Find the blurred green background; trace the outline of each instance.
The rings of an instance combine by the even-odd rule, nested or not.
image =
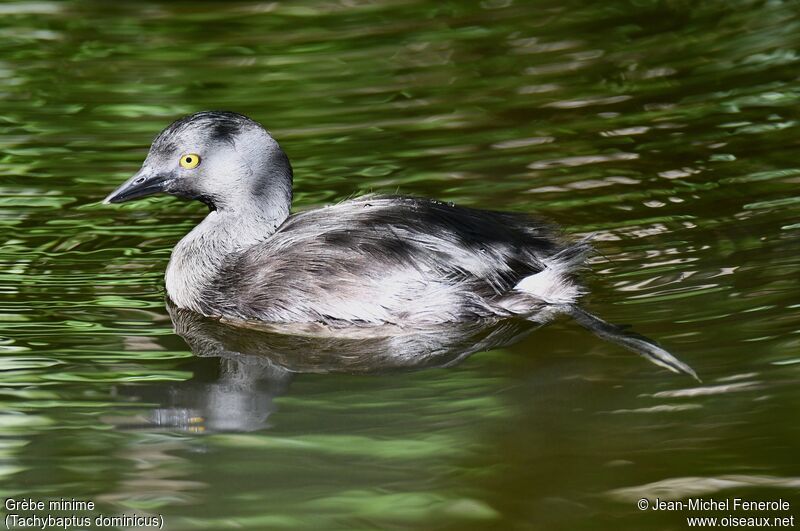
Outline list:
[[[634,504],[642,496],[678,499],[691,495],[793,500],[792,514],[800,516],[799,428],[800,278],[800,135],[800,12],[791,1],[480,1],[114,2],[72,0],[0,3],[0,491],[4,497],[71,497],[95,500],[105,514],[163,514],[167,529],[686,529],[685,513],[641,513]],[[320,206],[366,190],[424,195],[477,207],[532,212],[554,219],[576,235],[595,233],[599,255],[588,278],[590,310],[658,339],[702,376],[703,385],[666,372],[561,320],[515,346],[475,355],[454,367],[388,375],[304,374],[249,380],[219,359],[196,357],[174,331],[165,307],[162,276],[172,247],[203,215],[204,207],[164,197],[108,208],[98,201],[138,168],[154,135],[180,115],[204,109],[237,110],[267,125],[295,165],[296,209]],[[262,408],[254,430],[201,433],[187,398]],[[185,430],[166,429],[176,415],[188,415]]]

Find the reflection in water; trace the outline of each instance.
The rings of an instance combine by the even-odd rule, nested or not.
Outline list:
[[[183,430],[192,432],[251,431],[266,427],[268,418],[276,408],[272,400],[285,392],[291,379],[291,372],[272,363],[269,358],[232,352],[236,357],[220,357],[217,375],[210,380],[206,378],[205,371],[197,371],[194,379],[183,382],[175,382],[138,387],[123,387],[120,392],[124,395],[148,403],[160,404],[144,417],[128,418],[108,418],[107,420],[124,428],[150,430],[155,427]]]
[[[121,393],[143,401],[161,404],[145,418],[107,419],[113,423],[129,428],[146,428],[159,427],[192,431],[253,431],[268,426],[268,418],[276,409],[273,399],[285,393],[294,374],[339,372],[355,374],[378,374],[455,365],[474,353],[511,345],[541,325],[521,320],[491,321],[441,325],[408,330],[393,326],[333,329],[318,325],[254,325],[250,327],[232,326],[177,307],[167,300],[167,307],[176,331],[189,345],[197,357],[219,359],[219,374],[209,380],[200,375],[189,381],[149,386],[124,388]],[[541,315],[543,322],[550,317],[550,313]]]

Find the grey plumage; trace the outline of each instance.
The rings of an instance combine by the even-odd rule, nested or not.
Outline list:
[[[390,196],[364,196],[323,209],[307,211],[288,218],[270,238],[230,256],[201,302],[205,312],[274,322],[319,321],[333,325],[358,323],[427,324],[526,314],[543,305],[540,300],[513,289],[524,278],[544,270],[545,260],[570,246],[557,241],[551,228],[527,216],[469,209],[418,198]],[[589,251],[587,244],[572,244],[584,253]],[[528,303],[522,306],[512,299],[525,297]]]
[[[560,313],[575,315],[578,322],[602,337],[638,351],[672,370],[693,371],[666,352],[648,339],[633,341],[622,331],[581,310],[574,310],[584,290],[574,276],[592,251],[587,241],[567,241],[554,226],[528,215],[465,208],[424,198],[368,195],[323,208],[289,215],[293,174],[288,158],[275,140],[257,123],[236,113],[206,112],[185,117],[166,128],[155,140],[141,170],[105,200],[119,202],[161,191],[202,201],[210,207],[209,215],[175,246],[166,275],[167,292],[177,306],[230,321],[317,322],[336,327],[391,324],[405,326],[517,317],[543,322]],[[191,169],[177,163],[188,154],[202,162]]]

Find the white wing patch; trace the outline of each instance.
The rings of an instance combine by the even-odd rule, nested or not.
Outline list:
[[[549,304],[570,304],[575,302],[586,292],[583,288],[569,277],[573,268],[568,262],[555,259],[545,261],[545,268],[540,272],[524,278],[516,285],[514,289],[535,297]]]

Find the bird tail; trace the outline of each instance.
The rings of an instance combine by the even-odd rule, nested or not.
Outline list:
[[[557,305],[570,304],[576,302],[585,292],[584,288],[574,279],[576,272],[585,265],[586,260],[593,251],[588,237],[564,248],[554,255],[542,260],[543,269],[539,272],[524,278],[515,286],[514,291],[527,294],[545,303]]]
[[[653,363],[676,373],[684,373],[699,381],[701,381],[694,370],[688,365],[678,359],[655,342],[647,337],[625,330],[619,326],[611,324],[584,310],[575,304],[564,306],[564,313],[568,314],[580,325],[602,339],[618,345],[641,355]]]
[[[514,290],[501,301],[502,308],[511,313],[531,320],[535,320],[542,317],[542,313],[531,308],[541,310],[541,306],[531,305],[529,296],[552,308],[550,316],[559,313],[567,313],[579,324],[600,338],[642,355],[653,363],[677,373],[684,373],[700,381],[694,370],[661,347],[655,341],[607,322],[579,307],[577,302],[585,292],[584,288],[574,279],[574,275],[585,263],[592,250],[588,237],[566,247],[559,252],[543,261],[544,268],[539,272],[523,279],[515,286]]]

